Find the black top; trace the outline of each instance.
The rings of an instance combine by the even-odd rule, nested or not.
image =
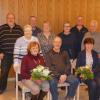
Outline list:
[[[75,34],[71,33],[67,35],[64,34],[64,32],[62,32],[58,35],[61,37],[62,41],[62,43],[61,50],[66,51],[68,52],[70,59],[75,59],[77,57],[76,46],[77,46],[76,43],[77,43]]]
[[[17,38],[21,37],[23,35],[23,31],[21,27],[19,25],[15,24],[16,25],[12,28],[10,28],[8,24],[3,24],[5,25],[0,26],[0,53],[8,53],[13,54],[14,46],[15,43]]]
[[[33,29],[32,31],[32,35],[37,37],[38,34],[42,32],[40,28],[39,27],[35,27],[34,31]]]
[[[77,52],[78,54],[81,50],[81,44],[84,36],[87,31],[88,33],[88,29],[87,28],[83,26],[81,30],[79,31],[77,28],[77,26],[73,26],[75,27],[72,27],[71,32],[75,34],[77,38]]]

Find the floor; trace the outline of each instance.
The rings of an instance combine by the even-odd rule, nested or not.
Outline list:
[[[0,100],[16,100],[15,95],[15,82],[9,82],[7,90],[3,93],[5,94],[0,95]],[[80,100],[88,100],[88,97],[87,90],[86,86],[81,86],[80,89]],[[65,94],[64,95],[65,91],[61,90],[60,91],[59,95],[60,93],[60,100],[65,100],[63,99]],[[19,100],[21,100],[21,93],[19,93]],[[45,98],[45,100],[46,100],[46,99]]]

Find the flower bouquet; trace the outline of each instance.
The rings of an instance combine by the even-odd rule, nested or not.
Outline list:
[[[51,77],[49,69],[41,65],[38,65],[37,67],[33,69],[31,74],[32,80],[51,80]]]
[[[75,74],[81,78],[82,80],[93,79],[94,77],[94,75],[92,71],[92,67],[91,67],[87,65],[83,67],[78,67],[80,68],[76,69]]]

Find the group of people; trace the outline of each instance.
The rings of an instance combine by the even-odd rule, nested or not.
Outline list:
[[[92,20],[90,23],[90,26],[88,30],[84,25],[82,16],[77,17],[77,22],[75,26],[71,28],[71,26],[69,22],[64,23],[63,30],[62,32],[56,35],[57,34],[52,33],[52,29],[50,24],[49,21],[44,21],[42,28],[37,27],[37,17],[33,16],[30,16],[29,20],[29,24],[25,25],[23,28],[15,23],[15,15],[11,13],[8,13],[6,17],[6,24],[0,26],[0,55],[1,65],[0,86],[0,94],[4,93],[7,87],[7,81],[10,68],[11,68],[12,65],[16,73],[18,73],[18,77],[21,82],[27,87],[31,90],[31,100],[43,100],[44,96],[46,95],[48,91],[50,91],[52,95],[52,100],[58,100],[58,89],[57,87],[58,83],[64,83],[66,82],[70,84],[68,88],[68,92],[66,95],[65,100],[73,100],[77,90],[77,88],[80,82],[81,82],[79,77],[74,75],[75,74],[71,72],[72,66],[70,60],[72,61],[76,60],[76,68],[79,67],[83,67],[87,65],[91,66],[95,76],[94,79],[89,80],[89,79],[83,81],[88,87],[89,96],[89,100],[99,100],[100,98],[100,63],[100,49],[99,45],[100,43],[99,39],[100,37],[100,33],[97,32],[97,28],[98,24],[96,20]],[[31,70],[34,69],[34,68],[39,65],[47,66],[52,73],[52,79],[48,81],[38,80],[32,80],[31,75]]]

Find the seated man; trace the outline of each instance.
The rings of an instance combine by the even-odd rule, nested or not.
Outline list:
[[[48,52],[47,54],[47,58],[48,62],[47,65],[51,71],[52,73],[53,78],[54,79],[50,80],[50,89],[52,96],[52,100],[58,100],[57,84],[60,83],[68,82],[70,85],[68,88],[68,92],[65,98],[65,100],[73,100],[73,99],[75,95],[75,93],[77,89],[79,82],[77,78],[74,77],[76,76],[71,75],[71,66],[68,54],[66,51],[61,51],[61,48],[60,50],[62,43],[62,41],[60,37],[55,37],[54,41],[53,42],[53,49]]]

